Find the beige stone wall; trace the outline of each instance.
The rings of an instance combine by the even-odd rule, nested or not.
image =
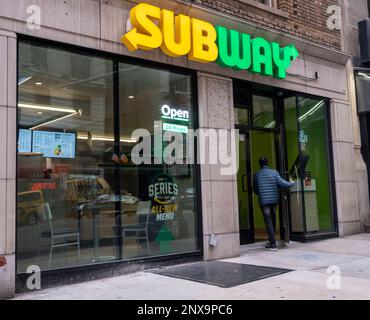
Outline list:
[[[15,187],[16,169],[16,67],[16,34],[0,30],[0,132],[0,256],[5,257],[7,263],[3,266],[0,266],[0,299],[14,294],[15,264],[14,266],[15,242],[15,233],[16,227],[15,223],[16,213],[15,205],[16,195]]]
[[[354,136],[353,122],[351,120],[353,116],[352,111],[352,106],[349,101],[343,100],[332,100],[330,114],[331,112],[332,142],[336,194],[337,202],[337,208],[339,228],[339,233],[341,236],[361,232],[360,211],[360,197],[359,199],[360,186],[358,185],[355,159]]]
[[[210,260],[238,256],[240,252],[239,229],[239,221],[237,191],[237,179],[236,175],[228,175],[222,176],[220,173],[220,165],[201,165],[202,206],[203,222],[203,234],[204,260]],[[199,128],[206,129],[227,130],[230,134],[230,130],[234,128],[234,114],[232,82],[231,79],[218,77],[208,74],[198,73],[199,121]],[[209,239],[212,234],[216,236],[217,242],[216,246],[209,246]],[[209,148],[199,150],[207,159],[209,152]]]

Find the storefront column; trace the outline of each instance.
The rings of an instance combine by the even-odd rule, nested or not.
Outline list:
[[[203,222],[203,232],[204,260],[211,260],[239,256],[240,252],[237,187],[237,178],[236,174],[230,175],[221,175],[221,164],[201,164],[201,171],[202,206]],[[232,83],[231,79],[213,76],[208,74],[198,73],[198,80],[199,110],[199,125],[200,129],[213,129],[218,133],[223,130],[227,131],[229,135],[234,127],[233,96]],[[209,153],[209,146],[203,150],[198,151],[207,157]],[[209,243],[211,238],[217,240],[212,244]],[[227,147],[230,153],[230,140]]]
[[[332,100],[331,105],[332,149],[333,147],[333,155],[335,175],[335,184],[337,204],[339,235],[344,236],[361,232],[359,190],[359,185],[357,179],[357,172],[356,167],[359,160],[355,153],[353,129],[352,123],[350,120],[352,115],[351,106],[347,101],[336,100]]]
[[[16,76],[17,72],[16,67],[17,51],[16,34],[0,30],[0,129],[0,228],[0,299],[13,296],[15,291],[15,241],[16,219],[16,192],[15,188],[16,170],[16,91],[17,86],[16,81]]]

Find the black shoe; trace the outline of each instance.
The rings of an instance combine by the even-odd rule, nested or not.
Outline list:
[[[271,251],[278,251],[277,246],[276,248],[276,244],[272,244],[268,243],[267,245],[266,243],[265,249]]]

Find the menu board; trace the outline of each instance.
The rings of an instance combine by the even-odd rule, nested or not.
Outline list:
[[[18,138],[18,152],[21,153],[30,153],[32,150],[32,132],[31,130],[23,129],[19,129]]]
[[[74,133],[53,132],[45,131],[33,131],[32,152],[42,153],[44,157],[49,158],[75,158],[76,148],[76,134]]]

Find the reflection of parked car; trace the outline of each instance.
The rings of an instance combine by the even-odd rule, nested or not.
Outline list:
[[[196,199],[196,195],[194,187],[189,187],[184,190],[180,197],[179,206],[179,212],[180,214],[178,218],[179,226],[179,233],[178,238],[188,238],[190,233],[193,227],[193,223],[189,221],[189,217],[193,216],[195,211]],[[188,229],[190,225],[190,230]]]
[[[44,197],[42,191],[38,190],[37,191],[33,191],[18,193],[18,223],[21,225],[36,225],[38,218],[38,212],[39,208],[45,205]]]
[[[180,198],[181,200],[181,209],[183,210],[187,210],[194,211],[194,206],[196,202],[196,198],[195,189],[191,187],[192,188],[187,188],[184,193]]]

